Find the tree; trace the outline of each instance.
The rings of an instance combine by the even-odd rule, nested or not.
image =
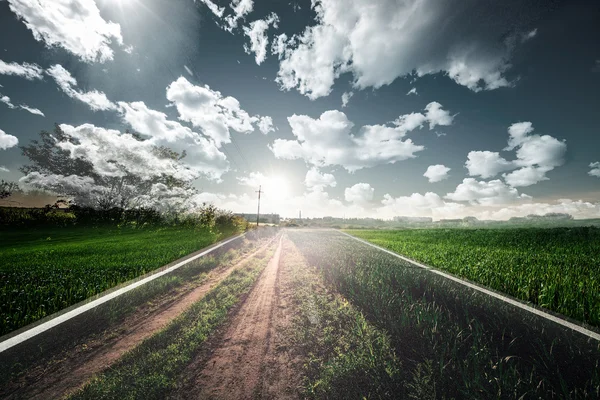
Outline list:
[[[69,199],[74,204],[84,207],[91,207],[97,209],[155,207],[163,205],[171,209],[174,203],[179,209],[196,191],[191,185],[191,180],[179,179],[172,175],[163,173],[150,176],[141,176],[131,171],[126,165],[116,160],[103,160],[107,163],[111,164],[115,172],[111,174],[101,173],[91,160],[86,158],[86,154],[76,155],[67,149],[69,144],[75,145],[79,143],[63,131],[57,124],[53,132],[44,131],[40,132],[40,140],[33,140],[29,145],[21,147],[22,154],[31,162],[19,169],[26,175],[20,181],[26,186],[44,190]],[[171,160],[179,165],[186,152],[178,153],[164,146],[153,146],[153,156],[160,160]],[[124,135],[129,135],[141,142],[145,141],[140,135],[132,134],[126,131]]]
[[[5,199],[9,197],[15,192],[19,190],[18,184],[14,182],[10,182],[2,180],[0,180],[0,199]]]

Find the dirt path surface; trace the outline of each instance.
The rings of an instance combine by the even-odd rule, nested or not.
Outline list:
[[[184,372],[183,382],[179,391],[172,396],[175,399],[293,399],[298,398],[299,379],[298,364],[289,351],[285,343],[285,329],[289,326],[292,313],[290,278],[287,271],[280,267],[281,251],[289,242],[282,237],[275,253],[254,287],[232,318],[212,352],[209,356],[199,356]]]
[[[272,240],[244,257],[238,262],[213,269],[199,285],[186,293],[182,293],[176,300],[170,300],[149,311],[140,310],[129,317],[120,325],[111,331],[118,331],[118,335],[97,340],[84,346],[85,350],[77,349],[51,365],[37,367],[12,384],[12,388],[1,397],[8,399],[38,399],[42,400],[60,398],[78,389],[96,374],[109,367],[128,351],[134,348],[144,340],[163,328],[171,321],[200,299],[220,282],[258,253],[266,250],[271,245]]]

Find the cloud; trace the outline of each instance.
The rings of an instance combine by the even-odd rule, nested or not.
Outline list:
[[[185,151],[187,155],[182,161],[197,176],[205,176],[210,179],[217,180],[229,169],[225,154],[220,151],[213,141],[197,133],[175,121],[168,120],[166,114],[148,108],[144,102],[118,103],[123,121],[130,125],[132,129],[150,139],[149,144],[160,146],[166,146],[180,153]]]
[[[251,172],[250,175],[237,177],[238,182],[242,185],[248,186],[250,187],[257,188],[261,185],[266,184],[268,179],[265,175],[260,172]]]
[[[437,165],[430,165],[427,169],[423,176],[427,177],[430,183],[438,182],[448,178],[448,172],[452,169],[440,164],[439,164]]]
[[[229,27],[228,30],[231,31],[235,28],[237,28],[238,21],[253,11],[253,0],[234,0],[230,3],[230,7],[233,11],[233,15],[225,16],[225,20]]]
[[[190,168],[183,167],[175,160],[162,158],[157,155],[155,148],[158,144],[156,140],[140,140],[130,134],[94,126],[90,124],[84,124],[76,127],[65,124],[59,125],[63,131],[71,140],[57,143],[57,146],[69,152],[72,158],[81,158],[92,163],[95,171],[102,176],[119,177],[131,174],[144,179],[160,176],[164,174],[171,175],[179,179],[194,179],[198,174]]]
[[[436,126],[448,126],[452,124],[454,117],[450,115],[448,111],[442,109],[442,105],[437,102],[430,102],[425,108],[426,112],[425,116],[431,130]]]
[[[470,151],[468,154],[465,166],[468,170],[470,176],[479,176],[485,179],[493,177],[500,173],[514,169],[514,165],[513,162],[503,159],[498,152],[484,151]]]
[[[423,146],[414,144],[411,139],[404,139],[407,133],[424,125],[427,121],[431,127],[441,124],[445,125],[452,122],[452,117],[446,117],[445,112],[438,103],[432,102],[426,108],[426,115],[414,113],[401,116],[391,125],[364,125],[356,135],[350,133],[354,125],[343,112],[335,110],[326,111],[317,120],[305,115],[293,115],[287,119],[297,140],[276,139],[270,147],[276,157],[283,159],[302,159],[315,166],[341,165],[350,172],[383,164],[393,163],[415,157],[415,153],[424,150]]]
[[[376,210],[377,214],[381,217],[386,218],[390,218],[394,216],[428,216],[436,219],[454,217],[468,207],[459,203],[447,202],[434,192],[428,192],[424,194],[414,193],[409,196],[400,196],[395,198],[389,194],[385,194],[382,202],[383,206]]]
[[[36,64],[31,64],[27,63],[19,64],[14,62],[12,63],[7,63],[0,59],[0,75],[12,75],[22,77],[28,80],[42,79],[43,75],[43,69]]]
[[[78,91],[76,88],[78,84],[76,79],[60,64],[55,64],[45,72],[53,78],[61,90],[70,97],[87,104],[92,111],[97,111],[116,110],[117,108],[115,104],[110,101],[104,93],[96,90],[85,92]]]
[[[271,25],[276,28],[278,27],[279,17],[274,13],[272,13],[263,20],[257,20],[252,22],[249,27],[243,27],[244,34],[250,38],[250,45],[245,44],[244,49],[247,54],[255,53],[255,62],[259,65],[265,61],[267,53],[267,48],[269,40],[267,35],[267,31]]]
[[[407,96],[412,94],[417,95],[418,95],[417,89],[414,87],[410,89],[406,94]]]
[[[186,66],[188,65],[184,65],[184,68],[187,73],[191,76],[195,76],[194,75],[190,68],[188,67]]]
[[[275,130],[272,119],[270,116],[262,116],[257,123],[257,125],[259,129],[262,133],[266,135],[270,132],[275,131]]]
[[[6,96],[5,96],[0,93],[0,102],[4,103],[5,104],[11,109],[22,109],[27,111],[33,114],[38,115],[45,117],[44,113],[40,110],[35,108],[29,107],[28,105],[22,104],[18,106],[15,106],[11,101],[10,97]]]
[[[322,190],[326,187],[336,187],[337,183],[334,175],[326,173],[321,173],[317,168],[313,167],[308,170],[304,182],[306,187],[310,190]]]
[[[5,133],[1,128],[0,131],[0,149],[5,150],[13,147],[18,145],[18,138],[12,135]]]
[[[504,150],[509,151],[516,150],[516,160],[509,161],[500,156],[499,152],[481,151],[471,151],[468,155],[465,165],[471,176],[480,176],[484,178],[491,178],[500,173],[513,170],[512,172],[503,174],[505,181],[513,187],[522,187],[529,186],[548,179],[546,173],[563,164],[567,148],[566,143],[548,135],[531,134],[534,130],[532,122],[519,122],[511,125],[508,129],[509,136],[508,145]]]
[[[0,166],[0,172],[5,172],[7,173],[11,171],[7,168],[3,166]]]
[[[600,162],[593,162],[588,165],[590,166],[588,167],[593,168],[587,173],[591,176],[599,177],[600,179]]]
[[[220,7],[216,4],[210,0],[197,0],[205,4],[214,15],[220,18],[222,18],[224,14],[225,10],[225,8],[224,7]],[[196,2],[196,0],[193,1]]]
[[[336,79],[342,74],[348,72],[352,74],[354,87],[360,90],[369,87],[377,88],[391,83],[397,78],[415,73],[419,76],[443,72],[457,83],[474,91],[491,90],[512,85],[504,76],[509,67],[514,44],[500,40],[506,33],[506,24],[489,22],[489,9],[486,4],[474,0],[460,1],[411,0],[400,2],[393,0],[373,2],[369,0],[316,0],[311,3],[315,14],[316,24],[306,27],[304,31],[287,42],[285,50],[279,50],[282,55],[277,81],[284,90],[295,89],[312,99],[328,95]],[[520,16],[526,11],[524,6],[518,5],[509,9],[504,9],[502,20],[517,21],[513,24],[515,32],[521,30]]]
[[[19,105],[20,108],[29,112],[32,114],[37,115],[44,117],[45,117],[44,113],[40,110],[39,109],[30,107],[26,105]]]
[[[537,34],[537,28],[522,34],[521,37],[521,41],[524,42],[525,42],[534,38]]]
[[[45,42],[47,47],[61,47],[78,57],[84,62],[104,62],[113,59],[113,51],[109,45],[115,43],[123,46],[123,40],[119,24],[104,20],[94,0],[54,0],[50,1],[28,0],[9,0],[9,7],[24,23],[31,32],[36,40]]]
[[[286,44],[288,41],[288,36],[284,33],[283,33],[276,36],[275,37],[272,44],[271,51],[272,55],[277,55],[279,59],[282,59],[285,53],[286,48]]]
[[[517,147],[516,154],[517,158],[513,165],[523,167],[520,169],[503,175],[507,183],[515,187],[529,186],[548,179],[545,174],[557,167],[563,165],[567,148],[566,143],[548,135],[530,135],[534,128],[530,122],[512,124],[509,130],[509,146],[504,150],[512,150]]]
[[[526,199],[530,199],[530,196],[518,193],[517,189],[509,186],[500,180],[484,181],[478,181],[473,178],[465,178],[461,184],[459,184],[453,193],[448,193],[444,198],[455,201],[465,201],[472,204],[487,205],[492,205],[512,203],[519,200]]]
[[[342,107],[346,107],[349,101],[354,94],[351,90],[350,92],[345,92],[343,93],[341,98],[342,100]]]
[[[167,87],[167,99],[176,106],[180,120],[192,123],[193,126],[201,128],[203,134],[211,138],[219,148],[222,143],[230,143],[230,129],[243,133],[249,133],[254,131],[252,124],[258,122],[259,118],[249,116],[247,112],[242,109],[237,99],[229,96],[225,97],[218,91],[211,90],[209,86],[195,86],[182,76]]]
[[[350,187],[345,189],[344,195],[347,202],[354,203],[360,205],[365,204],[373,200],[374,190],[368,183],[358,183]]]

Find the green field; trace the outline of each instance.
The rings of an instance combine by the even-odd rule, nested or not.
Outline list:
[[[483,229],[434,229],[387,231],[353,230],[348,233],[413,259],[481,284],[567,316],[600,327],[600,229],[588,227],[545,229],[541,228],[489,230]]]
[[[9,231],[0,231],[0,319],[0,336],[10,332],[124,282],[148,272],[209,245],[224,237],[205,229],[177,227],[160,227],[140,229],[109,227],[63,227],[48,229]]]
[[[363,314],[368,322],[384,333],[393,349],[393,355],[380,351],[386,348],[382,339],[363,355],[357,354],[355,362],[337,362],[337,356],[322,361],[320,379],[334,392],[317,398],[344,398],[335,395],[341,391],[361,393],[352,398],[386,397],[419,399],[442,398],[488,399],[497,398],[596,398],[600,392],[600,349],[597,342],[574,334],[553,323],[435,274],[334,231],[298,231],[289,231],[289,236],[309,263],[319,270],[330,288],[338,292]],[[352,368],[363,356],[372,363],[373,369],[386,365],[385,371],[372,376],[376,383],[362,382],[357,375],[351,380]],[[454,237],[455,232],[380,232],[385,236],[404,235]],[[484,238],[487,232],[465,232],[475,238]],[[353,348],[342,351],[335,342],[332,353],[351,352]],[[382,396],[374,395],[372,388],[387,390]],[[332,326],[341,326],[336,318],[330,317]],[[313,308],[324,310],[323,305],[315,304]],[[508,232],[494,232],[508,238]],[[536,234],[525,230],[521,235]],[[379,233],[365,232],[366,237]],[[320,350],[315,358],[325,353]],[[512,232],[513,237],[520,232]]]

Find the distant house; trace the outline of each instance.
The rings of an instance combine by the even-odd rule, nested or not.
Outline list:
[[[279,224],[280,222],[280,218],[279,214],[260,214],[260,217],[259,222],[262,223],[275,224]],[[256,222],[256,219],[257,215],[255,214],[251,214],[237,213],[239,214],[234,214],[241,217],[245,219],[250,222]]]

